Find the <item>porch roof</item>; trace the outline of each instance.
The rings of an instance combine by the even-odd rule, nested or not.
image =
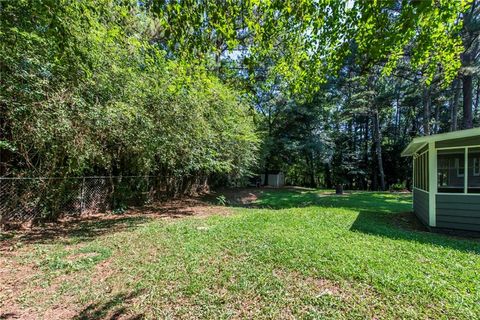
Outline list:
[[[438,134],[427,136],[423,136],[414,138],[410,144],[405,148],[401,154],[402,157],[411,156],[430,142],[434,142],[455,139],[472,137],[477,135],[480,136],[480,128],[474,128],[470,129]]]

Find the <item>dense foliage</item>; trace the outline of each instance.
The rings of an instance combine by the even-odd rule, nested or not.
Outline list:
[[[250,107],[237,93],[201,67],[166,58],[166,53],[151,41],[150,26],[153,22],[147,11],[134,1],[121,5],[109,0],[99,0],[91,2],[65,1],[21,1],[4,4],[1,11],[2,57],[1,107],[2,111],[2,173],[9,175],[62,176],[89,175],[123,175],[156,174],[181,177],[226,173],[242,174],[254,160],[256,142]]]
[[[400,153],[413,137],[470,128],[480,125],[480,83],[478,75],[480,18],[479,1],[462,3],[453,1],[448,2],[408,1],[359,1],[353,9],[361,17],[349,31],[354,35],[345,43],[349,47],[344,50],[341,61],[337,64],[338,72],[324,74],[324,81],[316,83],[316,90],[296,93],[282,87],[283,80],[276,78],[266,84],[261,81],[256,94],[257,108],[263,117],[263,124],[259,128],[263,135],[262,155],[259,167],[262,172],[281,169],[285,171],[289,183],[298,185],[331,187],[341,185],[354,189],[385,190],[389,188],[404,189],[410,186],[410,160],[400,158]],[[439,28],[429,40],[424,31]],[[466,6],[455,9],[442,6]],[[445,59],[446,67],[437,59]],[[418,20],[412,20],[418,14]],[[427,16],[430,21],[423,21]]]
[[[282,169],[287,172],[287,180],[293,184],[328,187],[344,184],[351,188],[384,189],[395,184],[408,186],[409,162],[399,158],[400,153],[413,136],[472,127],[477,121],[478,100],[472,99],[477,81],[476,62],[478,58],[478,1],[412,1],[406,0],[376,1],[215,1],[211,2],[178,0],[147,2],[159,21],[155,30],[156,38],[173,56],[188,60],[209,57],[208,67],[224,79],[238,84],[253,99],[258,116],[257,127],[262,142],[258,172]],[[457,108],[461,98],[464,108]]]
[[[266,73],[266,79],[272,80],[279,75],[292,91],[304,94],[308,91],[315,91],[319,83],[324,83],[327,75],[336,75],[344,59],[352,52],[350,42],[354,41],[357,45],[355,57],[366,65],[374,65],[380,61],[385,62],[383,72],[389,75],[408,51],[412,65],[416,68],[424,68],[426,73],[425,81],[429,83],[440,66],[447,80],[452,79],[460,65],[458,57],[462,50],[461,39],[457,36],[462,24],[457,21],[459,14],[467,8],[468,1],[411,1],[407,0],[369,1],[354,1],[346,0],[328,1],[306,0],[276,0],[256,1],[252,0],[204,1],[179,0],[175,1],[153,0],[147,2],[158,18],[157,38],[177,56],[184,58],[214,56],[217,68],[221,68],[221,61],[229,51],[237,52],[241,62],[251,76],[258,68],[263,69],[265,60],[274,61]]]
[[[192,185],[184,180],[200,182],[213,175],[218,182],[243,176],[249,171],[266,172],[276,169],[285,170],[290,183],[314,186],[346,185],[351,188],[380,189],[407,184],[408,162],[399,159],[399,153],[412,136],[478,126],[479,95],[477,69],[479,46],[479,1],[415,1],[411,0],[363,1],[270,0],[214,1],[161,0],[137,1],[92,0],[88,1],[21,0],[1,4],[1,84],[0,97],[1,119],[1,174],[17,176],[158,175],[165,177],[165,184],[176,193]]]

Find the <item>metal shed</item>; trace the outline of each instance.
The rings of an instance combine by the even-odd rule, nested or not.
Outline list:
[[[437,228],[456,229],[474,231],[480,231],[480,128],[465,130],[415,138],[402,153],[402,156],[413,156],[413,210],[420,220],[428,227]]]
[[[285,185],[285,177],[283,172],[281,171],[269,171],[268,176],[268,186],[272,187],[277,188],[281,187]],[[261,184],[265,186],[265,174],[261,174]]]

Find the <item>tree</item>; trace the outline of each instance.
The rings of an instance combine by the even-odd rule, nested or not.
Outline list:
[[[194,192],[196,186],[213,174],[240,176],[247,172],[255,161],[258,140],[255,133],[251,105],[241,94],[224,83],[203,66],[169,58],[167,53],[151,42],[149,26],[155,21],[144,6],[135,1],[96,0],[89,2],[67,1],[25,1],[2,4],[0,30],[2,49],[0,60],[2,79],[0,84],[1,136],[0,143],[2,175],[62,177],[88,175],[160,175],[164,180],[164,186],[171,195]]]
[[[469,9],[463,16],[463,24],[462,35],[464,51],[461,56],[462,68],[461,73],[463,97],[463,120],[462,125],[463,129],[473,128],[473,123],[472,103],[473,97],[473,77],[478,67],[478,61],[480,53],[480,40],[477,38],[480,31],[480,4],[478,0],[473,0]]]
[[[214,56],[217,65],[227,52],[243,52],[239,58],[243,66],[250,68],[261,66],[267,57],[274,62],[272,77],[281,75],[292,90],[314,93],[320,83],[324,83],[327,75],[335,75],[350,52],[350,45],[347,39],[354,39],[358,46],[356,58],[370,66],[384,61],[383,72],[389,75],[407,53],[414,69],[423,69],[426,74],[425,81],[430,82],[440,66],[448,83],[455,76],[460,64],[458,57],[461,52],[461,40],[458,34],[461,27],[456,18],[467,9],[467,2],[455,1],[429,2],[425,1],[337,1],[331,2],[278,0],[268,1],[242,1],[212,2],[180,0],[176,1],[156,1],[148,2],[147,6],[157,15],[158,23],[155,39],[175,55],[201,61],[203,57]]]

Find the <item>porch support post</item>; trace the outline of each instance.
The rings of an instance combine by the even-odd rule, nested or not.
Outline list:
[[[469,147],[466,147],[465,149],[464,162],[464,194],[467,194],[468,192],[468,159]]]
[[[429,153],[428,151],[429,177],[429,226],[434,227],[436,226],[436,205],[437,183],[437,152],[435,148],[435,142],[429,142],[428,147]]]
[[[416,166],[415,166],[417,154],[415,152],[412,157],[412,195],[412,209],[414,212],[415,205],[414,207],[415,199],[415,189],[416,177],[415,179],[416,174],[415,169],[416,171]]]

